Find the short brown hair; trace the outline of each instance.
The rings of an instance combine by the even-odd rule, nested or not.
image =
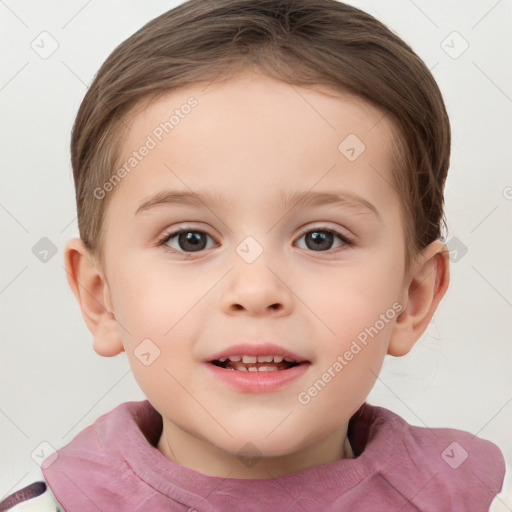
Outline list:
[[[92,192],[109,180],[118,165],[127,115],[144,100],[150,100],[178,88],[210,80],[254,64],[269,76],[294,85],[326,85],[341,91],[351,93],[371,103],[392,119],[398,132],[393,185],[401,199],[405,230],[407,269],[413,256],[440,236],[443,219],[443,191],[450,157],[450,126],[442,96],[430,70],[406,43],[375,18],[359,9],[334,0],[189,0],[149,22],[115,49],[100,68],[84,98],[74,124],[71,142],[71,156],[75,183],[79,231],[85,246],[101,260],[101,253],[105,208],[113,193],[104,199],[97,199]]]

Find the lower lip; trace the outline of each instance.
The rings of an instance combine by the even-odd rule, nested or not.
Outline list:
[[[272,392],[289,383],[297,379],[305,373],[310,365],[310,363],[302,363],[286,370],[249,372],[222,368],[211,363],[205,363],[216,378],[241,391],[246,392],[259,393]]]

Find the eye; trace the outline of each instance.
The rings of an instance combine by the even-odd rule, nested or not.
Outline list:
[[[213,246],[215,246],[215,242],[212,237],[203,231],[190,229],[181,229],[167,234],[159,241],[159,245],[168,245],[173,251],[188,253],[201,251],[211,247],[207,247],[209,237],[213,242]]]
[[[319,252],[326,252],[333,248],[332,246],[337,240],[341,242],[337,247],[349,246],[354,245],[348,238],[338,231],[331,229],[316,228],[308,231],[302,234],[298,240],[304,238],[305,246],[307,247],[300,247]]]
[[[203,231],[192,229],[183,228],[166,234],[162,237],[158,243],[159,246],[166,246],[175,252],[189,254],[198,252],[217,246],[216,241],[209,235]],[[327,252],[333,249],[352,246],[353,244],[348,238],[337,230],[324,228],[316,228],[303,233],[299,238],[297,243],[304,238],[305,247],[299,247],[311,250],[317,252]]]

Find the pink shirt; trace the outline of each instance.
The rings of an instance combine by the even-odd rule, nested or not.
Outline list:
[[[384,512],[389,511],[412,512],[471,512],[488,511],[492,500],[501,489],[505,471],[504,458],[497,446],[461,430],[411,426],[391,411],[365,403],[351,419],[348,434],[355,458],[337,461],[280,477],[265,479],[239,479],[207,476],[167,459],[156,447],[162,428],[161,417],[148,400],[137,402],[126,402],[100,417],[58,452],[58,457],[43,473],[54,494],[67,512],[110,511],[161,511],[202,512],[259,511],[270,512],[317,511]]]

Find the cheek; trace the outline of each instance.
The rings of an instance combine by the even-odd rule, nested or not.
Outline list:
[[[311,289],[311,309],[318,312],[326,326],[324,327],[318,322],[317,334],[321,329],[325,332],[318,341],[323,345],[319,355],[319,370],[315,378],[320,379],[320,387],[327,379],[326,392],[322,391],[326,404],[331,400],[339,400],[342,396],[348,408],[355,407],[364,400],[374,384],[386,354],[390,336],[401,306],[397,300],[400,296],[401,270],[400,265],[393,264],[393,258],[386,255],[375,255],[375,259],[355,268],[336,270],[323,282],[328,288],[317,285]]]
[[[315,410],[320,415],[329,419],[331,425],[346,420],[347,413],[353,414],[365,400],[373,387],[382,367],[394,321],[398,314],[391,306],[385,309],[381,319],[379,309],[369,307],[365,296],[342,303],[343,314],[338,316],[338,321],[333,326],[336,334],[321,341],[322,347],[316,366],[317,370],[297,398],[300,404],[310,406],[309,411]],[[332,411],[332,404],[337,404],[337,411]]]
[[[180,382],[188,378],[187,371],[193,357],[193,346],[202,325],[199,319],[204,312],[205,303],[201,299],[212,285],[199,279],[192,279],[183,272],[171,271],[164,265],[149,265],[120,262],[112,279],[112,294],[117,319],[120,325],[119,331],[134,375],[143,390],[152,393],[148,389],[154,386],[156,394],[163,389],[170,391],[176,383],[169,374],[174,375]]]
[[[119,267],[114,279],[113,296],[116,313],[116,317],[126,328],[129,333],[130,343],[136,343],[138,339],[150,338],[163,343],[175,336],[176,329],[197,305],[201,298],[208,291],[208,285],[199,278],[192,279],[183,272],[172,270],[164,265],[139,265],[132,263],[129,268]],[[124,337],[128,336],[125,331]]]
[[[375,325],[380,334],[384,337],[388,337],[392,320],[396,318],[397,301],[400,296],[399,280],[389,271],[377,271],[365,270],[361,272],[343,272],[335,273],[324,283],[329,283],[329,292],[326,294],[326,287],[317,286],[308,295],[311,301],[312,307],[321,312],[321,318],[329,329],[331,337],[348,342]],[[326,328],[327,340],[330,334]]]

